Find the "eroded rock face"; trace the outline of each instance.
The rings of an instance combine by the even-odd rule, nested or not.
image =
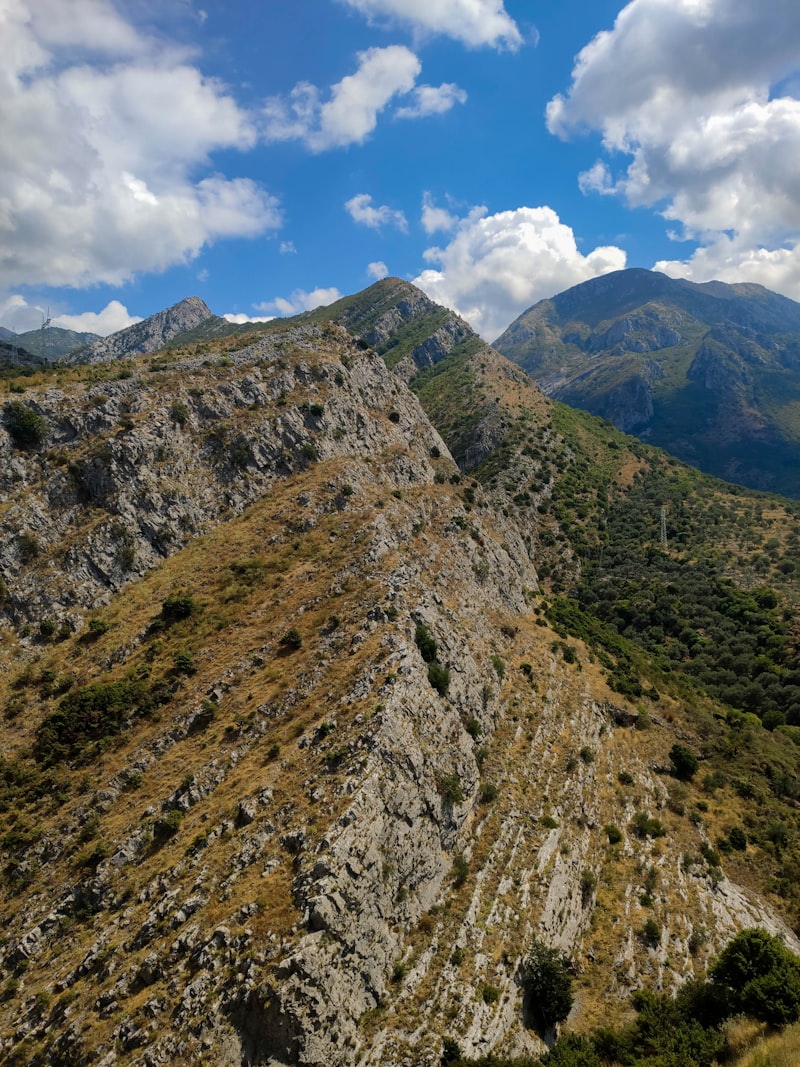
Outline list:
[[[176,362],[169,372],[150,373],[142,366],[140,376],[109,381],[87,391],[46,389],[30,405],[47,423],[47,439],[34,451],[20,450],[0,427],[0,497],[6,505],[0,518],[0,574],[8,592],[0,608],[8,620],[35,622],[47,617],[76,624],[81,614],[105,602],[109,595],[224,518],[239,514],[279,481],[321,459],[350,454],[377,454],[393,436],[403,447],[393,460],[391,475],[400,487],[430,476],[430,449],[449,454],[410,393],[399,388],[381,360],[358,349],[342,329],[327,327],[353,365],[346,369],[316,326],[293,330],[278,343],[266,338],[217,367],[200,358]],[[287,344],[309,354],[288,366],[281,356]],[[410,453],[405,448],[409,433],[414,436]],[[399,422],[387,420],[390,408]],[[316,348],[329,354],[317,359]]]

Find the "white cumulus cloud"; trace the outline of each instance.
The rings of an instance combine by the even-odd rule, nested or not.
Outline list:
[[[503,0],[343,0],[350,6],[372,19],[384,19],[409,25],[415,30],[425,33],[446,35],[470,47],[488,46],[517,50],[522,43],[522,37],[516,24],[506,11]]]
[[[800,244],[796,243],[789,247],[769,249],[762,247],[751,247],[743,238],[720,235],[710,243],[697,249],[688,260],[664,260],[656,263],[654,269],[676,277],[681,277],[700,282],[712,279],[730,282],[753,282],[800,300]]]
[[[454,83],[444,83],[437,87],[425,85],[416,87],[412,92],[413,104],[396,109],[396,118],[407,119],[424,117],[446,113],[456,104],[464,104],[467,99],[467,92]]]
[[[321,306],[326,306],[340,299],[342,295],[336,287],[319,287],[309,291],[296,289],[289,298],[276,297],[275,299],[254,305],[257,311],[274,312],[282,316],[291,316],[307,310],[312,310]]]
[[[421,222],[424,230],[429,235],[436,232],[447,232],[455,228],[459,221],[458,216],[445,209],[438,206],[429,192],[424,192],[423,197],[421,215]]]
[[[0,37],[3,41],[4,67],[0,83],[0,285],[38,284],[79,286],[99,282],[118,284],[140,271],[152,271],[190,260],[207,244],[223,237],[258,235],[280,225],[278,202],[250,179],[229,179],[214,173],[211,155],[218,149],[249,150],[257,141],[256,125],[222,84],[205,76],[177,51],[146,37],[107,0],[7,0],[0,4]]]
[[[669,272],[705,281],[708,277],[748,278],[800,298],[796,261],[800,229],[800,99],[796,98],[800,68],[800,15],[796,0],[633,0],[621,11],[612,29],[595,37],[578,55],[569,92],[552,99],[548,107],[548,127],[561,137],[586,130],[600,130],[608,155],[580,177],[582,191],[621,196],[631,205],[655,207],[680,225],[679,235],[701,241],[701,248],[687,261],[669,260]],[[614,174],[613,166],[622,154],[623,170]]]
[[[88,332],[97,334],[104,337],[142,321],[142,316],[132,316],[121,302],[112,299],[100,312],[85,312],[77,314],[63,314],[52,317],[52,325],[80,332]]]
[[[593,277],[626,267],[626,252],[616,247],[598,247],[585,256],[578,250],[573,232],[550,207],[524,207],[489,215],[484,207],[476,207],[459,223],[449,245],[427,249],[424,255],[427,261],[438,265],[438,269],[426,269],[413,281],[433,299],[457,311],[487,340],[492,341],[523,311],[537,301]]]
[[[374,229],[379,229],[384,226],[395,227],[403,232],[407,232],[407,219],[402,211],[392,209],[386,205],[375,206],[372,202],[372,197],[368,194],[358,194],[345,202],[345,208],[353,220],[358,223]]]
[[[421,70],[420,61],[414,53],[404,46],[393,45],[383,48],[372,48],[358,54],[358,67],[355,73],[347,76],[331,88],[329,98],[323,103],[319,88],[307,82],[299,82],[287,97],[273,97],[264,105],[264,135],[268,141],[301,139],[311,151],[317,152],[363,142],[375,129],[379,115],[396,96],[408,94],[414,87]]]
[[[382,261],[375,261],[369,263],[367,267],[367,275],[375,280],[379,280],[387,277],[389,272],[386,264]]]
[[[272,321],[275,316],[252,316],[241,313],[225,313],[222,317],[226,320],[234,324],[245,324],[253,322],[267,322]]]
[[[75,314],[58,314],[53,312],[50,318],[50,325],[79,332],[87,332],[106,336],[141,321],[141,317],[131,315],[123,304],[116,300],[111,300],[100,312],[86,312]],[[43,305],[28,302],[26,298],[19,294],[10,294],[0,302],[0,324],[19,333],[40,328],[45,320],[49,310]]]

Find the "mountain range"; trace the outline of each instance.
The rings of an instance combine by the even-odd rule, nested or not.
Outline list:
[[[2,851],[0,1045],[5,1062],[23,1064],[435,1064],[492,1055],[534,1063],[557,1036],[529,982],[535,945],[553,952],[573,988],[564,1025],[577,1041],[632,1021],[631,994],[648,989],[666,1020],[671,996],[706,969],[738,931],[759,926],[800,954],[800,793],[799,504],[720,482],[582,412],[550,400],[520,369],[408,283],[388,278],[325,309],[243,330],[206,316],[160,351],[135,357],[113,342],[95,362],[6,371],[0,433],[0,709],[0,847]]]
[[[548,395],[611,420],[615,426],[659,446],[703,470],[750,487],[800,496],[800,467],[796,461],[800,432],[800,304],[754,284],[694,283],[650,271],[629,269],[588,281],[526,310],[495,342],[495,347],[530,373]]]

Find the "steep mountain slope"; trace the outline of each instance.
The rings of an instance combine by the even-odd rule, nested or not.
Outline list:
[[[439,1064],[445,1034],[471,1054],[543,1050],[521,993],[519,963],[534,932],[570,953],[579,994],[568,1025],[580,1029],[625,1014],[627,994],[639,985],[673,990],[742,926],[765,925],[795,946],[798,815],[790,787],[799,770],[790,724],[770,733],[752,716],[731,719],[703,685],[683,681],[625,634],[590,629],[582,582],[587,566],[617,554],[607,515],[629,501],[642,513],[671,486],[666,566],[714,551],[740,587],[763,584],[791,560],[797,518],[778,501],[729,491],[578,413],[552,405],[524,375],[405,283],[388,280],[326,313],[130,362],[57,371],[5,401],[3,418],[0,691],[4,753],[0,768],[3,867],[0,1026],[3,1053],[9,1063]],[[417,398],[362,338],[393,316],[401,364],[435,334],[438,359],[409,375]],[[792,622],[793,573],[785,572],[785,590],[767,618],[736,600],[740,628],[779,636]],[[658,515],[645,515],[627,556],[659,572]],[[669,772],[676,742],[699,755],[704,773],[685,783]],[[333,320],[346,310],[355,335]]]
[[[584,283],[526,310],[494,344],[497,349],[527,370],[549,395],[598,415],[712,474],[749,486],[799,496],[800,487],[796,456],[800,432],[800,304],[755,285],[712,282],[699,285],[645,270],[624,270]]]
[[[99,363],[151,353],[159,350],[178,335],[196,329],[207,320],[224,321],[217,318],[199,297],[188,297],[169,308],[125,329],[68,352],[62,358],[64,363]]]

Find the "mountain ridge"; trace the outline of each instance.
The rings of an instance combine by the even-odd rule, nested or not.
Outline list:
[[[68,352],[59,361],[67,364],[84,363],[101,363],[156,352],[179,335],[196,328],[209,319],[216,318],[200,297],[190,296],[170,307],[124,329]]]
[[[633,989],[674,991],[742,927],[765,925],[798,952],[797,854],[795,705],[762,722],[749,706],[797,683],[790,624],[798,596],[796,505],[721,484],[583,414],[552,403],[521,371],[404,283],[389,282],[307,316],[105,364],[52,369],[48,377],[3,381],[0,699],[5,745],[0,777],[0,847],[3,853],[0,1042],[9,1062],[76,1065],[92,1062],[345,1065],[440,1064],[447,1035],[468,1055],[537,1056],[547,1048],[525,1008],[520,965],[533,935],[569,953],[578,996],[566,1025],[579,1032],[627,1018]],[[722,705],[712,694],[728,682],[715,671],[723,653],[766,676]],[[669,754],[677,743],[698,756],[694,781],[676,778]],[[391,371],[365,335],[378,324],[376,342],[398,358]],[[730,649],[713,647],[722,614],[728,628]],[[675,653],[674,661],[651,654],[647,640]],[[667,545],[659,545],[660,510],[665,509]]]
[[[714,282],[698,284],[632,268],[585,282],[527,310],[495,341],[495,347],[532,374],[548,395],[587,410],[715,475],[756,488],[800,495],[795,453],[800,434],[797,403],[800,398],[800,305],[763,287]]]

